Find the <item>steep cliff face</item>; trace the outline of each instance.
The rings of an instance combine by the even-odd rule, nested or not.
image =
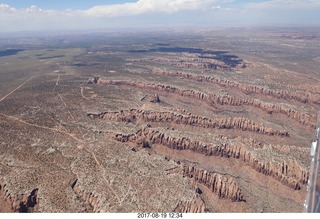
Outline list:
[[[306,103],[310,102],[313,103],[320,104],[319,100],[320,96],[315,94],[313,96],[311,93],[307,92],[296,91],[278,90],[271,89],[264,87],[253,85],[249,85],[241,84],[237,82],[222,78],[209,76],[202,76],[196,75],[180,72],[172,72],[164,70],[158,68],[154,68],[151,73],[178,77],[188,79],[196,81],[204,81],[213,83],[225,87],[234,88],[243,92],[247,94],[250,93],[256,93],[274,97],[281,99],[288,100],[292,99],[298,101],[302,103]]]
[[[89,203],[91,207],[93,212],[98,212],[100,211],[99,206],[98,198],[93,193],[84,191],[79,185],[77,182],[79,181],[77,179],[70,185],[74,192],[82,198],[85,202]]]
[[[187,59],[183,59],[182,61],[178,62],[174,62],[173,66],[174,65],[180,67],[190,68],[194,68],[204,70],[212,70],[210,69],[219,70],[226,70],[231,68],[230,66],[221,61],[215,60],[204,59],[198,58],[192,58],[194,59],[189,58]]]
[[[170,112],[159,112],[131,109],[129,110],[122,110],[118,112],[106,112],[99,114],[86,114],[92,118],[97,118],[110,120],[122,122],[130,122],[134,123],[138,120],[146,122],[173,122],[173,123],[191,126],[196,126],[204,128],[232,129],[238,129],[244,131],[249,131],[274,136],[278,136],[285,137],[290,136],[288,132],[284,130],[276,130],[267,127],[261,124],[257,124],[253,121],[243,117],[224,118],[218,119],[212,119],[204,117],[193,115],[183,115]]]
[[[193,98],[203,101],[210,105],[218,104],[218,105],[241,106],[251,106],[262,110],[269,114],[275,113],[279,113],[284,115],[300,123],[313,127],[315,126],[316,116],[300,112],[285,106],[278,104],[265,102],[258,99],[246,98],[238,98],[230,96],[222,96],[214,94],[206,94],[198,91],[192,90],[182,90],[178,88],[172,86],[159,84],[148,84],[141,82],[123,81],[119,80],[115,81],[109,80],[98,80],[97,84],[110,84],[114,85],[135,87],[143,89],[149,89],[171,93],[176,94],[182,96]],[[255,90],[260,90],[256,88]]]
[[[205,170],[199,169],[193,166],[184,166],[183,169],[183,175],[193,179],[197,182],[204,185],[210,189],[213,193],[217,194],[219,198],[225,198],[230,199],[233,201],[244,201],[244,198],[239,187],[237,183],[233,177],[228,177],[217,173],[209,172]]]
[[[158,103],[160,102],[160,98],[158,94],[154,95],[147,95],[142,98],[141,97],[141,101],[148,101],[154,103]]]
[[[37,196],[38,190],[39,189],[34,189],[29,193],[31,194],[22,194],[16,195],[11,193],[4,182],[0,180],[0,198],[2,198],[7,205],[11,207],[10,212],[33,212],[37,211],[37,209],[39,201]]]
[[[128,59],[128,61],[137,62],[150,62],[165,63],[172,66],[182,67],[184,68],[191,69],[189,68],[204,70],[204,71],[217,70],[232,70],[241,68],[245,68],[253,64],[243,62],[243,60],[237,60],[237,62],[231,63],[226,62],[221,59],[216,59],[217,57],[211,54],[205,54],[195,53],[191,54],[182,52],[184,53],[176,53],[177,57],[180,57],[177,59],[162,58],[156,57],[158,58],[152,57],[153,58],[135,59]]]
[[[268,176],[271,176],[290,188],[297,190],[301,187],[300,183],[305,184],[308,182],[308,171],[304,169],[295,162],[290,160],[288,161],[277,162],[273,161],[266,161],[259,159],[243,145],[243,143],[236,144],[228,143],[223,143],[216,145],[208,144],[186,138],[178,138],[172,137],[158,131],[151,129],[143,129],[134,134],[125,135],[119,134],[114,135],[114,139],[121,142],[134,142],[144,148],[146,144],[149,148],[153,144],[158,144],[176,150],[188,150],[194,152],[203,154],[207,156],[217,156],[238,159],[245,163],[258,172]]]
[[[204,201],[199,197],[197,197],[191,201],[181,201],[174,210],[175,212],[184,213],[204,213],[205,211],[205,205]]]

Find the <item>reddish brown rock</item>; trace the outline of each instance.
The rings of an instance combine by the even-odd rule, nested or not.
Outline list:
[[[204,213],[205,211],[205,204],[203,200],[199,197],[197,197],[191,201],[181,201],[177,206],[174,211],[176,212],[183,213]]]
[[[150,89],[159,91],[163,91],[169,93],[178,94],[178,95],[197,99],[205,102],[210,105],[214,105],[216,104],[220,105],[239,106],[252,106],[262,110],[269,114],[275,113],[279,113],[297,121],[302,124],[305,124],[314,128],[315,126],[316,118],[315,116],[300,112],[285,106],[278,104],[265,102],[258,99],[246,98],[240,98],[229,96],[222,96],[214,94],[206,94],[198,91],[192,90],[183,90],[169,85],[157,84],[148,84],[141,82],[123,81],[119,80],[115,81],[109,80],[99,80],[98,83],[101,84],[110,84],[114,85],[135,87],[143,89]],[[258,88],[254,88],[254,90],[259,90]],[[192,77],[191,75],[186,77]],[[196,80],[202,80],[201,78]],[[209,77],[204,77],[205,79]]]
[[[211,119],[206,117],[202,117],[194,115],[183,115],[170,112],[159,112],[131,109],[129,110],[122,110],[118,112],[106,112],[99,114],[88,114],[89,117],[93,118],[97,118],[111,120],[121,122],[129,122],[133,123],[138,120],[146,122],[173,122],[177,124],[181,124],[191,126],[196,126],[204,128],[232,129],[238,129],[243,131],[247,131],[256,132],[262,134],[286,137],[290,134],[284,130],[276,130],[267,127],[261,124],[257,124],[253,121],[243,117],[222,118],[218,119]]]
[[[0,199],[5,202],[4,204],[7,208],[8,209],[3,209],[3,211],[8,212],[36,212],[38,207],[39,201],[38,196],[37,198],[38,189],[34,189],[29,193],[31,194],[12,194],[8,189],[5,183],[3,183],[5,182],[0,180]],[[0,209],[1,211],[1,206]]]
[[[232,200],[233,201],[244,201],[244,198],[239,187],[237,183],[233,177],[228,177],[217,173],[209,172],[205,170],[198,169],[193,166],[192,167],[186,166],[183,167],[183,172],[184,176],[188,176],[188,177],[193,179],[197,182],[204,185],[210,189],[213,193],[217,194],[219,198],[227,198]]]
[[[172,72],[163,70],[158,68],[154,68],[152,73],[172,76],[177,77],[184,78],[197,81],[204,81],[213,83],[222,86],[226,87],[235,88],[245,93],[257,93],[278,98],[281,99],[288,100],[292,99],[304,103],[310,102],[319,104],[319,96],[314,94],[314,95],[308,92],[295,91],[279,90],[271,89],[264,87],[253,85],[246,85],[235,81],[231,81],[227,79],[217,77],[193,75],[191,74],[180,72]]]
[[[156,95],[148,95],[144,96],[141,100],[142,102],[142,100],[147,101],[154,103],[159,103],[160,102],[160,98],[158,94],[154,94]]]
[[[75,193],[81,197],[85,202],[89,203],[93,210],[91,211],[95,212],[99,212],[100,211],[99,206],[98,197],[97,199],[96,195],[91,192],[87,192],[80,188],[81,187],[77,184],[77,180],[75,180],[71,185],[71,187]]]
[[[241,143],[237,144],[224,143],[217,145],[206,144],[202,142],[196,141],[186,138],[175,138],[155,130],[149,129],[138,130],[135,134],[124,135],[118,134],[114,135],[115,140],[122,142],[134,142],[141,146],[146,145],[158,144],[176,150],[188,150],[194,152],[203,154],[207,156],[216,156],[239,159],[254,169],[258,172],[268,176],[271,176],[279,181],[283,184],[288,186],[293,189],[297,190],[301,188],[300,183],[307,184],[309,175],[308,171],[303,168],[293,161],[282,161],[281,163],[273,161],[263,161],[259,159],[242,144]]]

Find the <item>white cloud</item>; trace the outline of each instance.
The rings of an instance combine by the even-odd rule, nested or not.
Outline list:
[[[135,3],[130,3],[110,5],[106,5],[96,6],[84,11],[86,15],[93,16],[108,16],[112,17],[113,16],[134,15],[152,12],[159,12],[172,13],[180,11],[191,10],[206,10],[211,8],[217,3],[222,2],[222,0],[140,0]]]
[[[10,5],[4,4],[0,4],[0,13],[13,13],[17,11],[15,8],[8,6]]]
[[[5,4],[0,4],[0,18],[7,18],[11,17],[15,20],[23,20],[28,19],[26,20],[33,18],[33,19],[37,17],[42,18],[54,17],[59,18],[64,16],[71,17],[85,17],[85,15],[84,11],[78,10],[47,10],[37,7],[39,6],[34,5],[30,6],[31,7],[25,8],[17,9]]]
[[[42,9],[34,5],[27,8],[16,9],[9,6],[5,4],[0,4],[0,32],[10,31],[14,31],[19,30],[19,31],[30,30],[42,30],[61,29],[65,29],[76,26],[81,27],[81,23],[82,25],[86,21],[78,23],[80,20],[83,21],[84,13],[76,10],[69,11],[67,10],[48,10]]]
[[[17,9],[10,6],[6,4],[0,4],[0,15],[4,15],[9,14],[17,15],[30,14],[38,14],[40,13],[45,14],[54,11],[44,10],[34,5],[30,6],[29,8],[21,9]]]
[[[6,14],[13,13],[17,15],[32,14],[50,14],[59,15],[78,16],[101,17],[116,17],[121,16],[136,15],[148,13],[173,13],[186,10],[204,10],[211,9],[214,4],[220,2],[227,1],[225,0],[139,0],[134,3],[125,3],[121,4],[105,5],[95,6],[89,9],[85,10],[45,10],[33,5],[28,8],[22,9],[17,9],[13,8],[6,4],[0,4],[0,14]]]
[[[250,3],[247,5],[249,9],[311,9],[320,8],[320,0],[267,0],[267,1],[256,3]]]
[[[29,13],[40,13],[38,12],[42,13],[40,12],[46,12],[44,10],[34,5],[33,4],[30,8],[26,8],[25,11]]]
[[[67,30],[71,28],[76,29],[104,28],[143,27],[147,24],[151,26],[154,25],[166,25],[169,23],[173,25],[182,25],[191,23],[197,26],[198,24],[212,26],[216,25],[267,24],[275,24],[282,22],[281,24],[308,24],[312,23],[318,25],[320,5],[320,0],[265,0],[262,2],[257,2],[253,0],[243,2],[235,0],[138,0],[134,3],[130,3],[96,6],[86,10],[50,10],[42,9],[36,6],[31,6],[27,8],[17,9],[5,4],[0,4],[0,32],[19,30],[44,30],[63,29]],[[127,16],[133,16],[129,19]]]

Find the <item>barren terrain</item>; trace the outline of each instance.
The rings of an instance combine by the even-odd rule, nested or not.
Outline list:
[[[320,56],[320,30],[308,29],[229,29],[220,31],[201,30],[193,31],[126,33],[103,33],[38,37],[31,38],[17,37],[0,42],[0,212],[238,212],[302,212],[309,175],[310,155],[310,145],[313,139],[317,115],[320,109],[320,73],[318,68]]]

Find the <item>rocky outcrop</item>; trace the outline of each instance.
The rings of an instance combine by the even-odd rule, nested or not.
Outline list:
[[[205,128],[230,129],[238,129],[238,130],[255,132],[268,135],[285,137],[289,136],[288,132],[284,130],[276,130],[266,127],[261,124],[257,124],[253,121],[243,117],[235,117],[214,119],[192,115],[183,115],[170,112],[159,112],[132,109],[128,110],[122,110],[118,112],[106,112],[99,114],[86,114],[92,118],[97,118],[111,120],[121,122],[129,122],[133,123],[139,120],[145,122],[171,122],[184,125],[191,126],[195,126]]]
[[[29,194],[21,194],[17,195],[11,193],[4,182],[0,180],[0,196],[7,205],[11,207],[10,212],[25,212],[23,213],[32,212],[36,212],[38,207],[39,201],[37,196],[38,190],[37,188],[32,190]]]
[[[209,105],[213,105],[218,104],[218,105],[241,106],[251,106],[262,110],[270,114],[275,113],[279,113],[284,115],[299,122],[299,123],[308,125],[314,128],[315,124],[316,118],[315,116],[300,112],[285,106],[278,104],[270,103],[262,101],[258,99],[246,98],[239,98],[226,95],[224,96],[213,94],[206,94],[198,91],[192,90],[183,90],[173,86],[158,84],[149,84],[141,82],[124,81],[120,80],[115,81],[111,80],[98,80],[97,84],[109,84],[123,86],[135,87],[143,89],[149,89],[171,93],[186,97],[197,99],[203,101]]]
[[[230,70],[231,68],[230,66],[225,63],[221,61],[212,59],[196,58],[184,58],[184,59],[178,62],[174,62],[174,65],[179,67],[183,67],[188,69],[193,68],[204,70]]]
[[[185,109],[181,108],[172,108],[169,110],[177,112],[178,114],[185,115],[193,115]]]
[[[137,62],[148,62],[165,63],[174,66],[186,68],[191,69],[189,68],[204,70],[204,71],[217,70],[232,70],[240,68],[245,68],[250,65],[250,63],[246,63],[239,59],[223,59],[222,57],[218,58],[216,55],[200,53],[191,53],[193,54],[183,52],[181,53],[176,53],[179,58],[175,59],[163,58],[155,57],[140,59],[128,59],[128,61]]]
[[[302,103],[306,103],[310,102],[320,104],[320,97],[316,95],[311,95],[311,93],[283,90],[276,90],[265,87],[253,85],[247,85],[226,79],[218,77],[207,76],[195,75],[187,73],[179,72],[172,72],[164,70],[158,68],[154,68],[151,73],[171,76],[188,79],[196,81],[204,81],[219,85],[225,87],[234,88],[243,92],[246,94],[254,93],[261,94],[274,97],[281,99],[288,100],[294,100],[298,101]]]
[[[225,198],[230,199],[233,201],[244,201],[244,198],[238,185],[234,178],[221,175],[222,174],[211,172],[209,172],[205,170],[199,169],[193,166],[189,167],[190,166],[184,166],[183,169],[183,175],[193,179],[197,182],[204,185],[210,189],[210,191],[218,195],[219,198]]]
[[[100,78],[100,76],[94,76],[94,77],[89,79],[87,83],[88,84],[97,84]]]
[[[79,196],[87,203],[89,203],[91,207],[93,212],[99,212],[99,204],[98,199],[94,193],[84,191],[78,184],[77,182],[78,180],[76,179],[75,181],[70,184],[72,185],[70,185],[73,191]]]
[[[297,190],[301,187],[300,183],[305,184],[308,182],[308,171],[304,169],[293,160],[279,162],[262,160],[253,154],[255,153],[250,151],[241,143],[236,144],[234,143],[223,143],[215,145],[205,143],[198,141],[194,141],[188,138],[178,138],[172,137],[158,131],[151,129],[144,129],[138,131],[134,134],[125,135],[121,134],[117,134],[114,136],[115,140],[122,142],[134,142],[143,147],[149,147],[153,144],[158,144],[176,150],[187,150],[209,156],[217,156],[238,159],[245,163],[258,172],[268,176],[271,176],[279,181],[283,184]]]
[[[190,150],[190,151],[203,154],[207,156],[215,156],[226,157],[241,158],[241,155],[245,156],[246,154],[248,157],[252,155],[245,151],[241,146],[237,147],[229,144],[224,143],[216,145],[208,144],[198,141],[194,141],[188,138],[177,138],[169,136],[161,132],[151,129],[142,129],[144,130],[139,130],[134,134],[125,135],[121,134],[115,134],[114,139],[120,142],[135,142],[138,146],[145,147],[144,145],[160,144],[165,146],[171,149],[178,150]]]
[[[160,101],[159,95],[157,94],[153,95],[147,95],[142,98],[141,97],[141,101],[148,101],[154,103],[159,103]]]
[[[180,201],[176,208],[175,207],[174,212],[185,213],[204,213],[205,211],[205,204],[203,200],[199,197],[196,197],[196,198],[190,201]]]

